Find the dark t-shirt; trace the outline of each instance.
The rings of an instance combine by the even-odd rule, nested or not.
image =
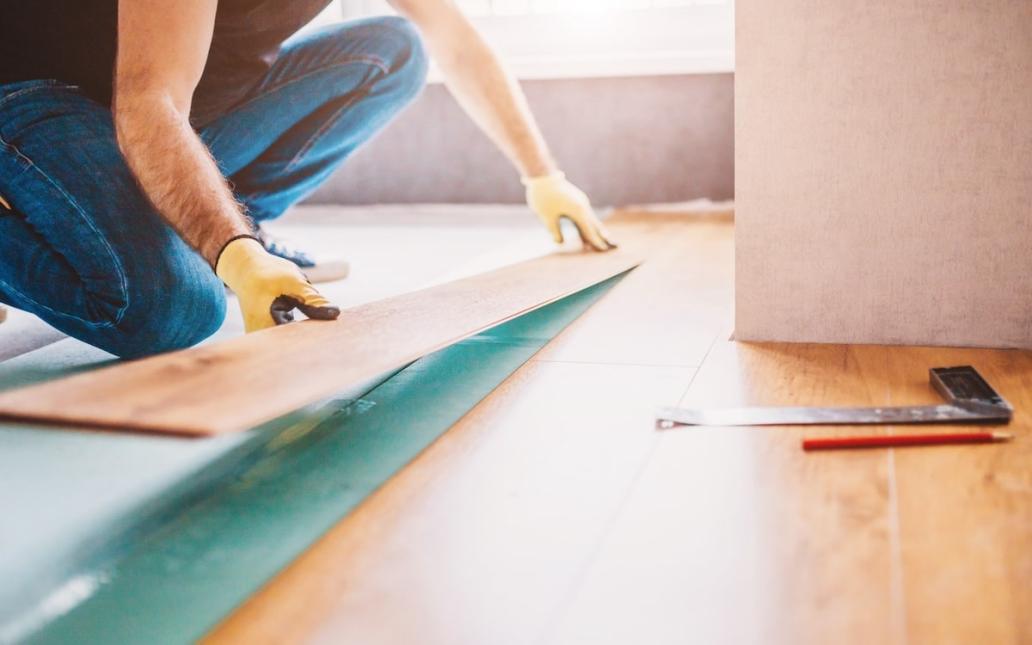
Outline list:
[[[27,80],[54,79],[78,86],[90,97],[106,105],[110,105],[117,36],[117,0],[0,0],[0,85]],[[194,97],[194,123],[205,123],[237,101],[262,75],[273,62],[282,43],[326,7],[332,0],[219,0],[213,37],[205,70]]]

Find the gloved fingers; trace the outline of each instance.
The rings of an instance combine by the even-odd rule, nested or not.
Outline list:
[[[315,307],[328,307],[332,304],[305,278],[303,283],[297,287],[292,295],[299,300],[300,303]]]
[[[603,251],[617,248],[617,244],[614,242],[612,237],[602,222],[595,214],[593,210],[589,210],[584,217],[586,221],[585,226],[595,232],[600,239],[605,243],[605,248],[597,249]]]
[[[309,319],[324,320],[333,320],[337,319],[340,313],[340,309],[334,305],[328,305],[315,306],[305,303],[299,303],[298,307]]]
[[[565,241],[562,233],[560,220],[559,217],[553,217],[539,216],[539,217],[552,236],[555,243],[560,245]]]
[[[310,287],[297,296],[281,295],[274,299],[270,306],[270,315],[276,326],[294,321],[293,309],[298,309],[309,318],[320,320],[332,320],[338,318],[340,311],[339,307],[333,305],[313,288]]]
[[[270,316],[275,325],[280,325],[288,323],[294,320],[293,310],[301,304],[300,300],[292,296],[284,295],[280,295],[274,299],[270,305]]]
[[[603,226],[599,223],[598,230],[599,234],[608,246],[608,250],[610,250],[618,248],[618,245],[614,242],[612,237],[608,230]]]
[[[597,226],[590,222],[584,221],[580,218],[567,217],[576,227],[583,242],[595,250],[600,252],[615,248],[603,235]]]
[[[297,306],[307,317],[319,320],[334,320],[340,315],[340,308],[333,304],[307,282],[299,295]]]

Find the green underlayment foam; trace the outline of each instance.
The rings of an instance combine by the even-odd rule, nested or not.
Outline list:
[[[252,431],[271,435],[249,456],[233,460],[218,482],[163,516],[125,542],[117,556],[70,573],[42,604],[41,624],[22,623],[19,638],[38,643],[183,643],[203,635],[430,444],[623,277],[618,276],[417,361],[356,400],[336,400],[293,416],[289,424]]]

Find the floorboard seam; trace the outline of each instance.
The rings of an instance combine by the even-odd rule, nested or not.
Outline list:
[[[564,599],[556,605],[545,620],[538,636],[533,642],[542,645],[547,642],[548,637],[553,634],[560,620],[575,599],[578,592],[583,586],[592,565],[597,559],[598,555],[637,488],[640,480],[652,460],[661,439],[659,433],[654,431],[651,445],[638,466],[631,480],[614,511],[610,514],[569,585],[569,590]]]
[[[591,567],[617,522],[623,514],[644,473],[653,459],[657,449],[662,440],[662,435],[654,431],[652,442],[615,509],[605,523],[596,540],[570,584],[570,590],[564,601],[558,603],[544,623],[541,632],[534,642],[543,645],[555,630],[563,615],[575,599],[578,591],[582,588]],[[709,346],[699,366],[691,368],[694,370],[679,398],[679,402],[690,389],[705,362],[719,338],[717,333]],[[563,362],[561,361],[539,361],[543,362]]]
[[[907,645],[908,641],[907,614],[904,573],[902,563],[901,540],[901,531],[898,501],[898,485],[895,474],[895,451],[889,448],[887,459],[887,469],[889,501],[889,530],[891,573],[890,577],[891,583],[890,596],[893,613],[892,625],[896,633],[896,642]]]
[[[583,586],[592,565],[597,559],[598,555],[617,522],[623,514],[643,475],[651,462],[662,440],[662,436],[655,431],[652,442],[615,509],[606,522],[570,584],[570,589],[564,601],[557,604],[546,620],[539,635],[534,641],[540,645],[547,643],[547,639],[554,633],[562,617],[575,599],[578,592]],[[691,388],[721,334],[715,334],[698,366],[675,366],[692,368],[694,370],[679,398],[679,402]],[[575,363],[572,361],[547,361],[539,360],[539,362],[550,362],[557,363],[564,362]],[[597,363],[587,363],[589,364],[622,365],[628,364]],[[665,365],[656,367],[673,367]]]
[[[721,336],[721,334],[719,333],[714,336],[705,353],[700,363],[696,368],[690,379],[688,384],[682,392],[678,400],[678,406],[682,403],[685,397],[691,389],[698,375],[701,371],[716,344]]]

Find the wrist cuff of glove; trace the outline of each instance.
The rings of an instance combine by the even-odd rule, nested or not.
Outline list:
[[[561,171],[556,171],[552,173],[535,177],[521,177],[521,182],[524,186],[529,187],[535,184],[545,181],[564,180],[565,178],[565,173]]]
[[[222,281],[235,291],[254,273],[254,268],[263,258],[267,257],[267,252],[261,242],[251,235],[239,235],[226,242],[219,254],[215,267],[215,273]]]
[[[223,244],[215,258],[213,268],[218,274],[218,266],[223,254],[229,246],[229,245],[238,240],[243,239],[252,239],[261,244],[262,244],[261,240],[254,234],[239,234],[230,238]]]

